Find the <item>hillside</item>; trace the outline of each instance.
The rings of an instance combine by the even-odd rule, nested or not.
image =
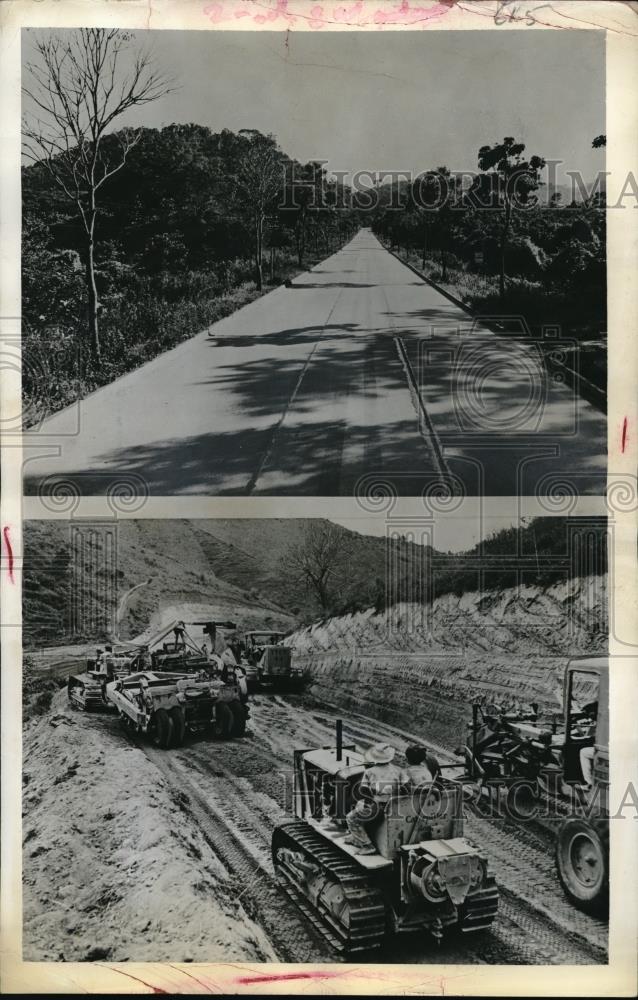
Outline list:
[[[295,519],[139,520],[122,520],[117,527],[117,542],[112,576],[104,571],[105,539],[102,527],[89,523],[82,529],[86,541],[82,560],[72,556],[69,524],[59,521],[32,521],[25,526],[24,637],[27,649],[41,642],[68,642],[78,638],[104,638],[107,619],[104,608],[120,599],[128,589],[150,578],[151,582],[133,595],[121,626],[121,638],[131,638],[145,629],[160,607],[177,604],[212,605],[220,617],[241,614],[244,625],[290,628],[299,620],[312,620],[318,613],[312,598],[293,583],[285,560],[288,547],[302,542],[307,520]],[[374,599],[372,586],[383,581],[385,570],[385,540],[352,532],[337,526],[348,552],[348,576],[343,599],[364,607]],[[408,575],[414,560],[423,558],[420,546],[403,546],[398,562],[401,572]],[[85,628],[78,630],[73,620],[74,606]],[[109,579],[114,579],[114,594],[109,588]]]
[[[326,611],[293,571],[289,549],[303,543],[309,521],[305,519],[232,519],[170,520],[143,519],[114,522],[113,553],[108,571],[104,522],[33,521],[25,523],[24,566],[24,647],[104,638],[112,611],[130,588],[145,581],[151,581],[132,595],[121,623],[121,638],[131,638],[165,617],[161,609],[179,606],[198,608],[193,614],[239,618],[245,627],[274,627],[288,630],[324,616]],[[512,527],[489,537],[467,553],[447,554],[402,539],[393,544],[391,577],[387,575],[388,555],[386,538],[357,533],[320,519],[311,523],[329,526],[336,538],[338,550],[327,613],[336,614],[383,608],[407,601],[426,603],[446,593],[459,595],[476,590],[482,573],[483,587],[500,590],[513,585],[525,559],[525,583],[546,586],[571,576],[606,572],[605,523],[587,523],[586,542],[576,559],[570,522],[560,518],[540,518],[518,531]],[[81,525],[82,550],[71,533]],[[433,573],[423,572],[429,561]]]

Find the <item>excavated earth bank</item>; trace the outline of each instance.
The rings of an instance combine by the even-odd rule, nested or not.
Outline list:
[[[403,603],[377,615],[373,610],[328,620],[297,632],[287,640],[295,649],[295,660],[308,672],[311,695],[344,709],[424,732],[423,737],[451,749],[463,741],[473,701],[484,699],[507,706],[537,702],[548,711],[560,711],[563,669],[571,657],[606,653],[607,647],[607,577],[594,576],[556,584],[546,589],[531,587],[441,596],[429,607]]]

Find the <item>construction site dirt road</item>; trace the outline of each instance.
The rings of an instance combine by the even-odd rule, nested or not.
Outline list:
[[[281,962],[332,962],[342,960],[320,934],[310,918],[294,906],[272,872],[271,837],[273,828],[290,815],[292,799],[292,748],[333,744],[337,711],[302,696],[261,695],[253,701],[249,729],[245,737],[225,743],[193,738],[183,748],[166,752],[130,738],[113,715],[76,715],[77,724],[97,730],[104,741],[129,748],[154,767],[159,783],[171,789],[175,799],[227,873],[228,883],[241,887],[236,897],[251,924],[257,925]],[[466,835],[485,849],[501,890],[499,913],[491,931],[444,940],[440,945],[419,935],[406,935],[372,954],[371,962],[480,964],[593,964],[607,962],[607,923],[575,910],[563,895],[555,873],[551,839],[536,827],[520,828],[472,809],[466,819]],[[344,742],[362,747],[383,738],[402,751],[410,740],[420,736],[362,716],[344,719]],[[442,759],[450,759],[449,748],[433,747]],[[111,951],[108,959],[118,961],[118,953]],[[182,956],[173,953],[170,957],[178,962]],[[25,924],[25,940],[29,938],[29,928]]]

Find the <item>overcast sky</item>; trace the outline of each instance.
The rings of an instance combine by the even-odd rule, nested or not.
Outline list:
[[[123,122],[158,128],[175,122],[209,125],[213,130],[251,128],[274,133],[284,151],[302,161],[327,159],[330,170],[422,170],[445,164],[452,170],[475,169],[478,147],[511,135],[527,144],[527,152],[567,161],[568,169],[580,169],[587,179],[604,167],[603,151],[590,149],[593,137],[605,131],[604,98],[604,40],[602,32],[494,31],[475,32],[314,33],[308,32],[136,32],[135,44],[150,43],[159,68],[177,80],[180,89]],[[24,38],[24,54],[32,55],[32,42],[27,31]]]

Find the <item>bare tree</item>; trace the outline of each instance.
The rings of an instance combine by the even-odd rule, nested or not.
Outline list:
[[[287,570],[298,583],[315,595],[325,616],[330,612],[333,597],[338,590],[338,582],[344,568],[350,549],[347,533],[340,527],[330,522],[322,520],[310,520],[306,525],[303,541],[290,547],[286,553],[284,559]]]
[[[155,71],[147,51],[137,51],[128,69],[121,57],[133,37],[128,33],[116,30],[82,28],[71,33],[36,40],[38,61],[27,63],[28,83],[22,90],[31,103],[23,125],[23,149],[27,158],[45,165],[54,181],[79,211],[85,238],[85,260],[88,307],[88,331],[91,354],[97,362],[100,358],[100,342],[98,326],[98,297],[95,276],[95,234],[99,192],[105,182],[123,167],[131,149],[140,139],[142,130],[126,128],[113,132],[114,125],[128,110],[154,101],[170,91],[170,81]],[[112,141],[104,142],[107,133],[112,133]]]
[[[258,130],[241,129],[240,134],[246,138],[246,144],[240,156],[237,172],[237,182],[241,195],[249,209],[253,222],[255,238],[256,287],[261,291],[263,286],[263,250],[264,228],[267,212],[274,198],[283,185],[283,157],[272,136],[264,136]]]

